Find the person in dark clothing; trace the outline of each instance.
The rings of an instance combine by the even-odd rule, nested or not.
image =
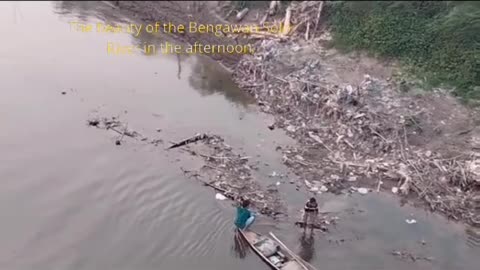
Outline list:
[[[311,226],[311,230],[313,233],[314,226],[315,226],[318,214],[318,205],[315,198],[313,197],[306,202],[304,209],[304,217],[303,215],[304,229],[306,230],[309,224]]]

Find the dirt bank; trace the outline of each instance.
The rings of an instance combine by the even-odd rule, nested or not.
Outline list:
[[[271,126],[285,129],[287,133],[298,141],[301,147],[284,149],[284,161],[314,193],[356,191],[358,187],[368,187],[372,190],[393,192],[427,206],[434,211],[438,211],[451,218],[479,226],[480,179],[478,146],[480,131],[476,126],[478,122],[478,113],[463,106],[441,88],[427,93],[413,87],[413,83],[394,79],[395,71],[391,66],[386,66],[374,59],[358,55],[344,55],[323,46],[327,32],[315,34],[319,37],[305,41],[307,35],[297,34],[286,39],[274,37],[257,42],[256,55],[245,56],[236,67],[234,78],[242,87],[256,98],[263,111],[276,116],[276,121]]]

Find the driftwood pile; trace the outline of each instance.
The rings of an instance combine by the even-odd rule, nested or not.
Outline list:
[[[97,128],[109,131],[112,131],[117,134],[117,138],[115,140],[115,145],[121,145],[126,137],[130,138],[157,146],[164,143],[162,139],[151,139],[128,127],[128,123],[124,122],[118,117],[114,116],[115,117],[94,117],[86,121],[88,126]]]
[[[183,172],[201,181],[206,185],[213,188],[228,198],[234,200],[240,197],[244,199],[248,199],[252,202],[252,206],[262,214],[274,217],[285,213],[285,207],[279,196],[277,188],[263,188],[252,176],[252,170],[257,167],[248,164],[250,157],[233,153],[232,147],[225,143],[222,137],[215,135],[198,135],[194,138],[202,137],[203,146],[207,148],[200,150],[195,150],[183,141],[177,144],[181,144],[186,146],[183,150],[193,155],[202,157],[206,164],[198,171],[194,172],[183,169]],[[198,140],[187,139],[190,143]],[[208,152],[208,154],[202,152]]]
[[[269,8],[265,10],[265,14],[256,18],[255,22],[259,31],[231,35],[234,36],[245,35],[252,39],[260,39],[267,38],[279,40],[285,40],[294,37],[302,36],[306,40],[313,39],[320,29],[321,16],[325,1],[306,1],[292,2],[285,8],[281,8],[282,4],[281,1],[271,1]],[[248,7],[241,10],[237,10],[236,21],[237,23],[242,20],[249,11]],[[235,11],[235,7],[232,7],[228,13],[224,16],[227,21],[231,14]]]
[[[220,136],[203,133],[200,133],[186,139],[173,143],[164,150],[171,151],[178,148],[192,155],[201,157],[205,161],[205,165],[198,171],[192,171],[181,168],[185,174],[200,181],[205,185],[214,189],[229,199],[234,200],[241,198],[250,200],[253,207],[262,214],[270,216],[274,218],[286,214],[284,202],[280,198],[278,191],[276,187],[262,187],[252,176],[252,170],[256,169],[255,165],[248,164],[250,157],[235,154],[231,147]],[[95,117],[86,121],[88,126],[110,131],[116,134],[115,145],[121,145],[126,137],[145,143],[156,145],[163,144],[163,139],[152,139],[147,137],[132,129],[128,129],[128,124],[123,121],[118,117]]]
[[[317,59],[296,60],[304,62],[292,64],[282,60],[285,51],[291,51],[299,45],[294,42],[281,43],[274,40],[264,40],[259,42],[257,52],[252,56],[245,56],[237,66],[234,78],[239,85],[255,97],[264,112],[270,113],[276,116],[275,126],[284,128],[290,136],[298,140],[301,147],[284,150],[284,162],[294,169],[295,173],[308,182],[318,183],[324,186],[323,191],[337,191],[357,183],[369,184],[380,191],[382,184],[393,186],[392,192],[420,199],[432,210],[442,212],[447,216],[456,220],[463,220],[473,225],[480,226],[480,156],[474,153],[467,153],[454,157],[446,157],[438,153],[416,148],[409,143],[409,137],[422,131],[422,125],[418,116],[425,112],[415,104],[413,99],[402,96],[391,83],[366,76],[364,81],[358,86],[347,85],[341,86],[328,84],[321,76],[321,67]]]

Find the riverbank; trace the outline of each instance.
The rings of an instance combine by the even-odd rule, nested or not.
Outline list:
[[[313,193],[354,191],[361,187],[369,187],[371,191],[384,191],[396,193],[418,205],[423,205],[434,211],[439,211],[449,218],[480,227],[479,205],[480,197],[479,145],[480,131],[476,126],[479,118],[477,112],[466,108],[441,88],[428,93],[420,89],[411,89],[406,81],[395,79],[395,70],[392,65],[385,66],[377,60],[358,54],[343,55],[325,47],[325,36],[329,36],[326,28],[320,33],[308,32],[308,26],[303,34],[295,33],[286,41],[274,37],[258,41],[255,55],[244,57],[237,66],[234,77],[241,87],[254,96],[264,112],[275,115],[276,121],[270,125],[285,129],[288,135],[296,139],[301,146],[284,150],[284,160],[298,176],[298,181],[304,182]],[[312,13],[304,13],[304,5],[320,4],[305,2],[291,8],[296,12],[293,16],[306,17],[313,22]],[[361,63],[371,63],[366,67]],[[318,36],[312,39],[307,36]]]
[[[260,107],[231,80],[231,76],[213,60],[200,56],[134,54],[122,57],[107,54],[105,48],[109,41],[128,46],[143,44],[163,44],[165,36],[93,33],[85,34],[71,31],[70,22],[121,24],[135,21],[135,17],[102,2],[80,2],[61,1],[57,2],[0,2],[0,27],[9,38],[4,40],[0,57],[4,89],[0,94],[2,116],[2,154],[0,166],[2,214],[0,269],[113,269],[227,269],[234,270],[255,269],[266,266],[256,254],[239,254],[235,249],[232,201],[224,199],[217,190],[203,185],[203,181],[227,187],[223,181],[233,179],[248,185],[244,191],[241,185],[235,186],[246,193],[251,182],[256,196],[268,191],[286,201],[288,217],[275,220],[261,214],[252,229],[262,233],[273,232],[291,249],[318,268],[370,270],[374,269],[409,270],[440,269],[474,270],[478,265],[479,235],[436,214],[400,204],[395,194],[384,192],[364,195],[360,192],[338,195],[323,192],[317,196],[321,212],[329,212],[327,232],[316,230],[311,238],[293,223],[309,195],[304,182],[297,181],[289,168],[282,163],[282,149],[297,144],[280,128],[272,127],[273,115],[259,112]],[[168,149],[172,145],[193,137],[197,133],[211,135],[213,139]],[[49,31],[36,31],[26,35],[26,29],[41,22]]]
[[[298,142],[298,146],[282,149],[283,161],[296,175],[296,181],[314,193],[331,192],[356,192],[362,187],[374,191],[394,192],[414,203],[442,213],[447,217],[476,226],[480,225],[478,205],[480,199],[479,182],[480,172],[479,167],[480,131],[475,125],[479,119],[476,111],[466,108],[442,89],[427,92],[400,78],[396,66],[356,53],[346,55],[328,47],[329,33],[321,24],[321,9],[316,2],[303,2],[291,8],[292,33],[287,36],[271,35],[250,37],[243,35],[217,37],[213,35],[201,36],[190,34],[176,36],[182,41],[191,42],[213,38],[215,43],[239,41],[256,45],[255,55],[237,55],[213,57],[233,69],[233,77],[242,88],[253,96],[263,111],[275,117],[275,122],[268,125],[270,129],[281,128]],[[181,9],[175,10],[173,3],[166,7],[154,7],[152,3],[122,2],[120,8],[132,12],[142,20],[170,20],[175,23],[183,23],[185,16],[180,16]],[[212,13],[213,5],[186,4],[188,20],[200,19],[199,23],[225,23],[224,14],[218,14],[207,22],[203,15]],[[243,22],[247,23],[258,22],[263,16],[246,15]],[[284,16],[278,12],[265,21],[273,22]],[[249,14],[263,14],[267,12],[265,8],[258,8]]]

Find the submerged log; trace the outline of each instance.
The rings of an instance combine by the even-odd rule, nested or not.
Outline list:
[[[183,140],[177,143],[175,143],[168,148],[166,149],[171,149],[179,147],[192,143],[194,143],[201,140],[208,139],[209,137],[211,137],[204,133],[205,134],[198,134],[193,137]]]

